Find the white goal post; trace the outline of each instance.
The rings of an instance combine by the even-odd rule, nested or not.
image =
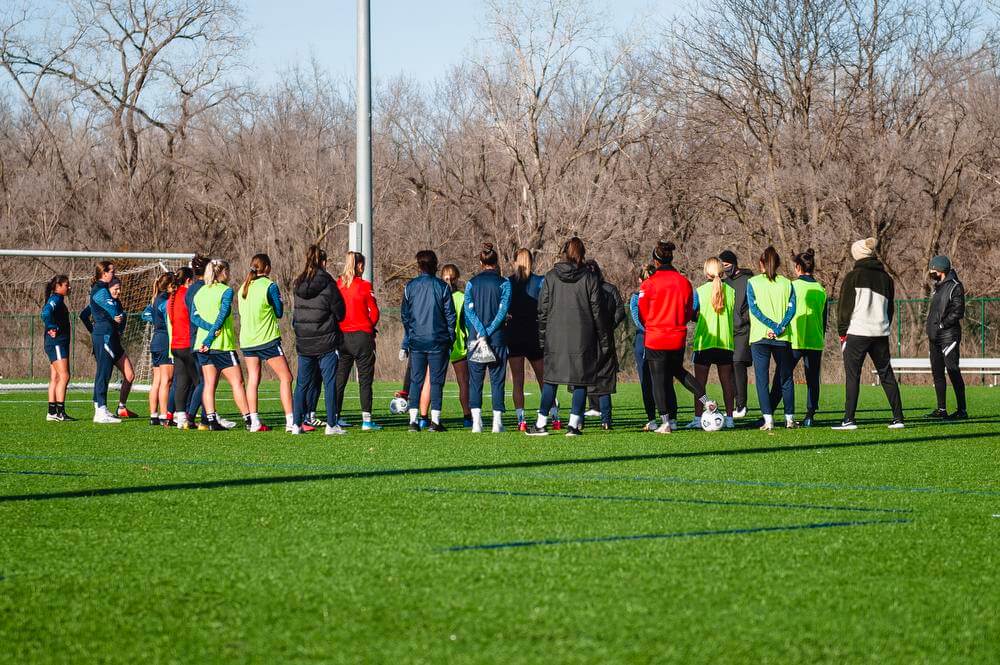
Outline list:
[[[137,374],[132,391],[148,393],[151,374],[149,351],[151,327],[139,318],[149,301],[154,275],[188,265],[194,253],[105,251],[78,251],[47,249],[0,249],[0,338],[28,340],[24,345],[0,348],[0,392],[45,391],[49,382],[37,380],[48,374],[48,362],[42,350],[43,342],[39,313],[43,302],[44,286],[54,274],[67,274],[74,289],[69,306],[73,323],[71,374],[70,390],[87,390],[93,387],[92,375],[88,375],[87,368],[92,362],[89,339],[75,316],[85,305],[95,261],[108,260],[124,264],[119,271],[123,286],[122,301],[129,318],[123,342]],[[117,390],[120,384],[115,379],[109,389]],[[74,364],[84,366],[79,372]]]

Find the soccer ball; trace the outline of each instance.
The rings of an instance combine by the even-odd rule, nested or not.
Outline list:
[[[701,416],[701,426],[703,430],[711,432],[721,430],[724,425],[724,417],[718,410],[709,412],[707,411]]]
[[[405,398],[397,397],[390,400],[389,409],[390,413],[394,415],[400,415],[406,413],[408,406],[408,402]]]

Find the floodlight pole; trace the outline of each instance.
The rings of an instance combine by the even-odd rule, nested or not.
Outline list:
[[[356,220],[353,226],[350,241],[351,249],[362,253],[366,259],[364,278],[373,282],[373,269],[374,263],[373,248],[372,173],[372,113],[371,90],[371,39],[370,0],[357,0],[357,99],[356,122]]]

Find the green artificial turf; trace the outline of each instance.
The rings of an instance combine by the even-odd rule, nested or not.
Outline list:
[[[857,432],[832,432],[843,388],[826,386],[822,427],[765,433],[744,427],[734,432],[685,431],[662,437],[637,431],[644,420],[635,386],[623,386],[616,400],[618,429],[609,434],[590,427],[582,438],[468,434],[455,425],[445,434],[406,434],[402,419],[383,416],[386,431],[338,436],[166,431],[136,419],[116,426],[44,422],[44,394],[0,395],[0,660],[7,662],[350,662],[653,663],[666,662],[996,662],[1000,649],[1000,480],[1000,391],[983,387],[970,388],[971,420],[958,424],[933,424],[920,417],[934,405],[930,388],[904,388],[908,429],[890,432],[884,397],[878,388],[864,388]],[[91,416],[87,395],[75,393],[67,408],[82,419]],[[271,385],[265,406],[273,425],[281,421]],[[393,386],[378,388],[376,410],[384,413]],[[459,413],[450,400],[445,415]]]

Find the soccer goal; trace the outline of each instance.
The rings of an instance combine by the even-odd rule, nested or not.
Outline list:
[[[142,312],[151,301],[154,281],[163,272],[172,271],[189,264],[193,254],[142,252],[108,252],[0,249],[0,392],[45,390],[48,384],[49,364],[44,351],[44,332],[40,314],[45,298],[45,285],[53,275],[64,274],[70,278],[71,291],[67,301],[71,323],[70,366],[71,376],[70,390],[92,389],[95,366],[90,336],[78,316],[87,304],[96,262],[100,260],[114,261],[122,286],[121,301],[128,318],[122,342],[135,368],[136,377],[133,390],[148,391],[151,380],[151,363],[149,351],[152,327],[141,319]],[[113,388],[120,386],[120,377],[116,369]]]

